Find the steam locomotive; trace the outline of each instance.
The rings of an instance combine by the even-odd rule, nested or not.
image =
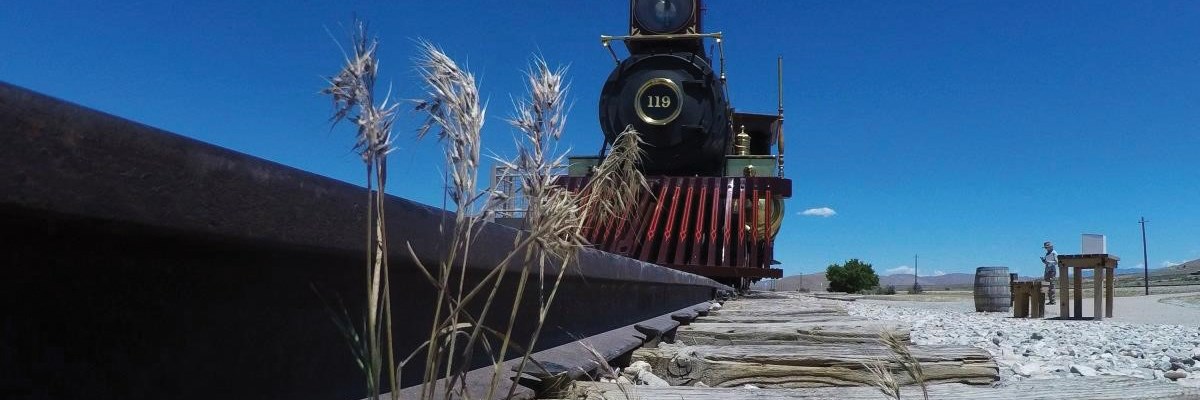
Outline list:
[[[706,33],[701,29],[702,11],[700,0],[630,0],[629,35],[600,37],[616,65],[602,88],[598,115],[605,140],[599,155],[572,157],[568,175],[559,181],[573,191],[582,189],[591,171],[623,130],[630,125],[641,133],[645,155],[640,166],[651,184],[641,195],[632,218],[604,221],[590,221],[585,234],[591,243],[603,250],[701,275],[741,289],[760,279],[781,277],[773,259],[774,241],[783,217],[783,200],[791,196],[791,181],[783,177],[782,90],[776,115],[735,112],[729,99],[724,62],[724,38],[720,32]],[[629,55],[621,60],[611,46],[618,42],[624,43]],[[717,65],[704,45],[711,44],[719,49]]]

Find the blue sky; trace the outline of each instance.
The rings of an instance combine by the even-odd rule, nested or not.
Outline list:
[[[707,3],[706,29],[725,31],[731,98],[740,110],[770,112],[775,109],[775,56],[784,56],[787,118],[787,171],[795,189],[777,247],[787,274],[814,272],[849,258],[862,258],[881,271],[909,266],[919,253],[921,273],[973,271],[974,267],[1000,265],[1028,274],[1038,273],[1041,241],[1054,240],[1062,253],[1078,252],[1081,233],[1106,233],[1110,252],[1123,257],[1122,268],[1142,265],[1138,216],[1147,217],[1151,267],[1200,258],[1200,2],[976,1],[919,2],[714,0]],[[353,14],[368,19],[381,41],[382,75],[400,98],[420,97],[411,61],[417,37],[435,42],[479,75],[491,118],[485,127],[485,148],[509,156],[513,131],[500,120],[511,112],[511,98],[523,92],[521,71],[535,53],[570,68],[574,105],[561,150],[594,154],[601,141],[595,114],[599,89],[613,65],[597,36],[624,33],[628,19],[625,1],[412,2],[228,1],[157,2],[13,1],[0,14],[0,80],[225,147],[348,182],[361,183],[362,166],[351,151],[351,132],[328,127],[329,100],[318,95],[324,76],[336,72],[342,56],[334,39],[343,40]],[[435,143],[406,140],[419,118],[411,113],[400,120],[401,149],[391,158],[390,193],[441,206],[440,148]],[[827,217],[800,215],[803,210],[827,207],[837,213]]]

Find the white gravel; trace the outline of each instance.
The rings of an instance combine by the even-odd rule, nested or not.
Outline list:
[[[1045,379],[1068,379],[1075,376],[1110,375],[1123,375],[1149,379],[1167,379],[1186,386],[1200,387],[1200,327],[1190,326],[1138,324],[1107,321],[1072,321],[1012,318],[1010,313],[975,313],[971,304],[963,302],[917,305],[896,305],[881,301],[859,301],[844,304],[850,314],[876,319],[900,321],[910,324],[912,341],[917,345],[938,344],[972,345],[988,350],[999,364],[1002,385],[1028,380]]]

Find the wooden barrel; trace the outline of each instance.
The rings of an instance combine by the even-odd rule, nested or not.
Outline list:
[[[1007,312],[1011,304],[1010,278],[1007,267],[978,267],[975,275],[974,296],[976,311],[1001,312]]]

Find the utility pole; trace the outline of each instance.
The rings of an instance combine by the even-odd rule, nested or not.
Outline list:
[[[1143,248],[1143,254],[1144,260],[1143,264],[1144,268],[1144,279],[1145,295],[1149,295],[1148,267],[1148,261],[1146,245],[1145,223],[1147,222],[1144,217],[1140,217],[1139,224],[1141,225]]]
[[[915,254],[914,257],[914,280],[913,291],[915,292],[918,286],[917,274],[918,260],[919,256]]]

